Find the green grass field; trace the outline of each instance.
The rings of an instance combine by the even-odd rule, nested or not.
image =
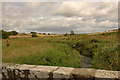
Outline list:
[[[81,55],[83,55],[91,58],[92,60],[92,67],[95,68],[99,69],[116,70],[120,70],[120,67],[118,63],[118,54],[119,56],[118,47],[118,33],[116,32],[111,32],[113,33],[108,33],[92,35],[85,35],[81,34],[75,35],[69,36],[71,35],[65,36],[60,36],[54,37],[50,36],[46,37],[25,38],[15,39],[9,39],[10,43],[9,41],[10,46],[8,47],[7,48],[5,40],[1,41],[4,43],[2,44],[3,50],[3,62],[12,63],[26,64],[43,65],[62,66],[67,67],[71,67],[80,68],[81,66]]]

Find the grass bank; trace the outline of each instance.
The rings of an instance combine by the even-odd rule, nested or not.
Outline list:
[[[119,54],[119,49],[118,44],[119,46],[118,35],[120,35],[116,32],[112,32],[108,33],[91,35],[83,34],[85,35],[80,34],[76,35],[69,36],[71,35],[65,36],[51,36],[32,38],[27,38],[13,39],[9,39],[10,41],[10,46],[8,47],[7,48],[6,43],[7,42],[3,41],[3,62],[9,62],[25,64],[29,64],[44,65],[65,66],[63,67],[77,67],[77,68],[81,67],[81,58],[80,54],[91,58],[92,60],[92,67],[95,68],[99,69],[116,70],[120,70],[119,58],[120,52]]]
[[[3,62],[8,62],[9,64],[9,62],[22,64],[26,64],[43,65],[48,65],[57,66],[74,67],[80,67],[81,63],[81,58],[79,54],[80,53],[70,47],[69,45],[61,43],[54,43],[45,41],[41,38],[37,37],[39,38],[31,38],[15,39],[9,39],[10,41],[10,46],[8,47],[7,48],[6,43],[7,42],[3,41]]]

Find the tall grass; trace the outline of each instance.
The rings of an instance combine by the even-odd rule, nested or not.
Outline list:
[[[51,43],[46,41],[42,41],[42,39],[40,38],[34,38],[32,39],[14,39],[10,40],[10,45],[8,48],[5,44],[5,41],[3,41],[3,61],[6,62],[18,63],[22,64],[26,64],[43,65],[49,65],[58,66],[75,67],[80,67],[81,65],[81,59],[79,54],[80,53],[70,47],[69,45],[61,43]]]
[[[90,57],[92,60],[93,68],[103,69],[114,70],[120,70],[119,61],[118,63],[120,52],[119,54],[118,43],[118,35],[120,35],[116,32],[112,32],[108,33],[91,35],[75,35],[69,36],[71,35],[65,36],[58,36],[54,37],[50,36],[45,37],[29,38],[13,39],[9,39],[10,41],[10,46],[8,47],[7,48],[6,43],[7,42],[3,41],[3,61],[6,62],[10,62],[23,64],[27,64],[46,65],[60,66],[73,67],[81,67],[81,58],[80,54]]]

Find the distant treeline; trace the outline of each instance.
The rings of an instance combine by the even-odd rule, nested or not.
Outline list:
[[[18,34],[25,35],[27,34],[25,33],[19,33],[16,31],[8,31],[0,30],[1,35],[2,33],[1,37],[2,39],[6,39],[10,37],[8,36],[13,36]],[[40,33],[34,32],[30,32],[31,35],[32,33],[32,37],[38,37],[37,34],[41,34],[46,35],[48,33]],[[49,32],[48,35],[51,35]]]
[[[0,32],[2,33],[1,37],[2,35],[2,39],[6,39],[9,38],[10,35],[17,35],[19,33],[15,31],[7,31],[1,30]]]

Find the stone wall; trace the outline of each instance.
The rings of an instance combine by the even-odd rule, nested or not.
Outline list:
[[[18,64],[7,63],[3,63],[2,66],[2,80],[120,80],[120,73],[119,71],[115,71],[101,70],[86,68],[74,68],[64,67],[52,66],[48,66],[34,65]]]

